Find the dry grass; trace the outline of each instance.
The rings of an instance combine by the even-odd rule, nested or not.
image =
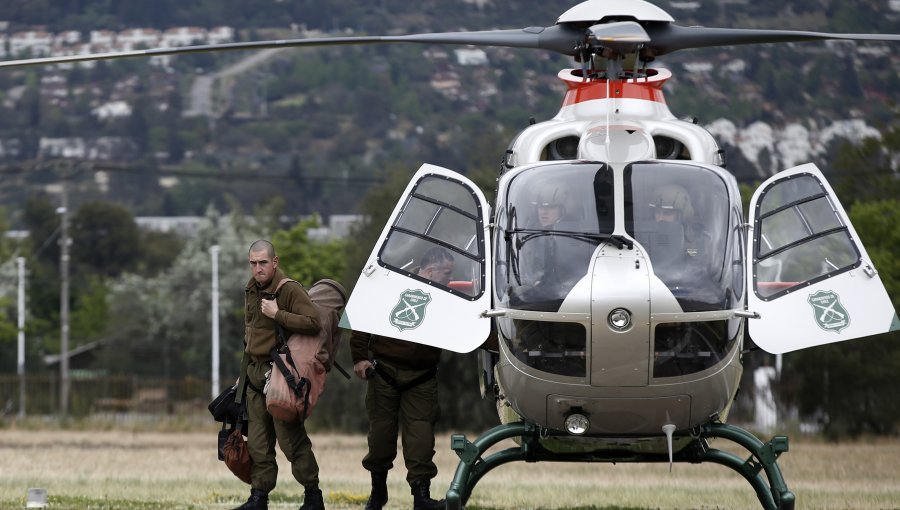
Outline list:
[[[158,508],[223,509],[234,507],[248,494],[247,486],[235,479],[215,457],[216,429],[201,433],[177,433],[102,431],[0,431],[0,508],[23,508],[27,487],[47,488],[52,508],[154,509]],[[480,482],[468,505],[472,507],[511,509],[525,508],[666,509],[679,508],[756,509],[760,507],[750,486],[741,477],[725,468],[712,465],[676,465],[670,474],[667,465],[545,464],[514,463],[497,468]],[[833,445],[815,442],[793,441],[790,452],[780,458],[788,486],[798,497],[797,509],[900,509],[900,441],[880,441]],[[364,436],[313,434],[328,508],[360,508],[368,495],[368,474],[359,465],[366,448]],[[281,469],[270,509],[297,508],[303,489],[293,480],[280,452]],[[436,460],[441,472],[433,484],[434,496],[444,493],[456,467],[456,456],[449,448],[449,436],[438,437]],[[393,470],[389,479],[390,509],[409,508],[412,504],[402,463]]]

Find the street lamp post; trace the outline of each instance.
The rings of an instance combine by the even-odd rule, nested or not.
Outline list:
[[[215,398],[219,393],[220,383],[219,379],[220,365],[220,359],[219,352],[220,348],[219,329],[219,289],[218,258],[220,251],[219,245],[214,245],[209,248],[211,259],[212,277],[211,288],[212,341],[211,396],[211,398]]]
[[[18,329],[17,342],[17,372],[20,383],[19,412],[19,418],[24,418],[26,410],[25,365],[25,335],[24,331],[25,319],[25,289],[24,285],[25,269],[25,257],[17,257],[18,288],[17,297],[17,325]]]
[[[62,181],[62,206],[56,211],[61,215],[60,256],[60,274],[61,278],[60,303],[60,414],[65,416],[68,412],[70,382],[69,377],[69,266],[70,259],[69,250],[70,242],[68,232],[69,224],[68,215],[67,176],[64,175]]]

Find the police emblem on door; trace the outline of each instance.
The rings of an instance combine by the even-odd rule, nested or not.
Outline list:
[[[424,321],[425,317],[426,306],[431,302],[431,295],[420,290],[408,290],[401,293],[399,301],[390,313],[389,322],[401,331],[417,328]]]
[[[808,302],[812,307],[817,324],[824,330],[838,333],[845,328],[849,326],[850,318],[848,312],[841,304],[838,295],[832,291],[818,291],[808,297]]]

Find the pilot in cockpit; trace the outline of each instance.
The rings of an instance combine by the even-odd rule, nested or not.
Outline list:
[[[559,239],[554,237],[537,233],[532,235],[529,241],[523,245],[523,272],[525,279],[529,281],[535,286],[545,283],[555,270],[556,246]],[[542,186],[537,192],[532,203],[535,208],[536,225],[532,228],[536,231],[544,231],[557,229],[560,222],[565,217],[568,198],[568,192],[558,185],[550,183]]]
[[[514,277],[510,288],[515,306],[534,309],[533,307],[558,307],[571,285],[564,289],[567,283],[563,277],[569,260],[572,241],[560,233],[572,228],[567,215],[571,206],[569,190],[557,183],[544,181],[526,203],[532,207],[523,217],[522,226],[513,244],[514,256]],[[580,241],[574,242],[578,244],[584,244]]]
[[[649,206],[653,212],[653,216],[656,223],[656,230],[653,241],[649,247],[651,259],[662,270],[664,265],[688,261],[704,254],[705,234],[694,222],[695,212],[691,196],[683,186],[676,184],[665,184],[658,187],[654,192]]]

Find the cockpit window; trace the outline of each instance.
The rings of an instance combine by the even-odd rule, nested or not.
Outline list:
[[[512,178],[505,193],[500,193],[505,202],[498,207],[497,224],[498,233],[495,247],[496,291],[502,306],[527,310],[556,311],[575,284],[587,275],[593,253],[600,243],[611,238],[614,226],[614,191],[612,171],[603,163],[566,163],[537,167],[524,171]]]
[[[729,241],[734,239],[732,232],[738,225],[732,225],[734,217],[730,212],[727,187],[721,177],[709,169],[694,165],[665,163],[637,163],[627,166],[624,173],[625,215],[626,231],[641,245],[649,256],[654,274],[664,282],[679,302],[684,311],[720,310],[728,307],[738,293],[731,287],[734,281],[730,253],[739,247],[729,246]]]

